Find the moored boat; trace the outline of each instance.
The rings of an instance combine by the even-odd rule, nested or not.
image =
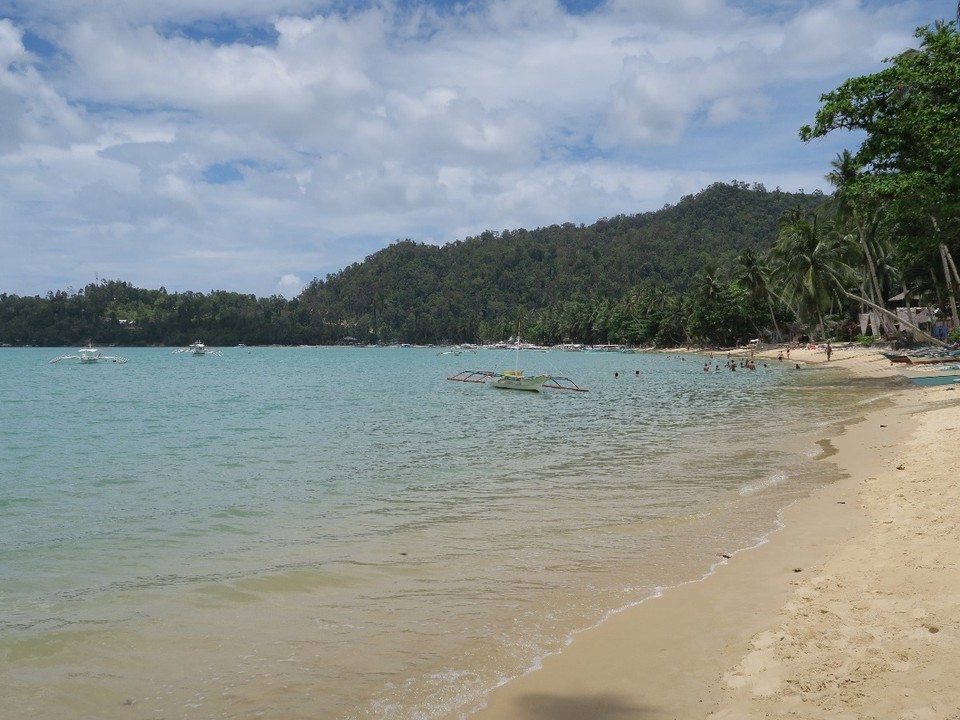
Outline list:
[[[198,340],[184,348],[181,348],[173,352],[180,354],[188,354],[193,356],[216,355],[221,355],[221,352],[208,348],[202,341]]]
[[[56,364],[65,361],[75,360],[82,364],[95,364],[101,362],[105,362],[123,364],[129,362],[126,358],[119,356],[103,354],[100,349],[93,347],[90,343],[86,346],[79,349],[75,355],[61,355],[50,360],[48,364]]]
[[[529,391],[539,391],[544,384],[550,379],[550,375],[524,376],[523,371],[519,370],[513,371],[504,371],[495,378],[492,384],[493,388]]]
[[[581,392],[588,392],[583,388],[579,387],[574,381],[567,377],[542,374],[526,376],[519,367],[519,355],[521,348],[533,346],[521,344],[519,329],[514,347],[516,360],[514,369],[501,371],[491,370],[465,370],[447,378],[452,381],[484,384],[492,379],[492,387],[499,389],[538,392],[543,388]]]

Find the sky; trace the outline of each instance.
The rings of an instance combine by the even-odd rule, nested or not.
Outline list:
[[[401,239],[442,245],[493,230],[535,228],[654,211],[718,182],[740,181],[788,191],[831,191],[824,177],[839,152],[859,146],[858,137],[838,133],[804,144],[798,128],[813,121],[821,96],[851,77],[882,71],[885,59],[915,45],[915,28],[956,17],[954,0],[333,0],[0,0],[0,293],[33,296],[109,280],[173,292],[218,290],[293,298],[315,277],[321,280]]]

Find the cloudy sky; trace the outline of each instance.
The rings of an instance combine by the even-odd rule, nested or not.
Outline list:
[[[819,96],[850,77],[882,70],[882,60],[912,46],[915,27],[955,16],[954,0],[131,0],[0,0],[0,294],[41,295],[106,279],[125,280],[138,287],[294,296],[314,277],[323,278],[403,237],[439,245],[490,230],[527,228],[656,210],[718,181],[737,180],[790,191],[829,189],[823,178],[837,152],[858,142],[842,135],[804,145],[797,129],[814,118]]]

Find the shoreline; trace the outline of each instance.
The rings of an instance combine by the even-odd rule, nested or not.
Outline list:
[[[928,388],[905,385],[829,441],[836,452],[826,460],[840,468],[847,476],[797,501],[780,513],[783,525],[758,547],[736,553],[704,579],[672,588],[581,633],[560,653],[545,659],[541,668],[494,690],[470,720],[551,720],[646,718],[708,719],[877,717],[932,718],[960,708],[959,662],[950,651],[960,633],[957,611],[960,576],[953,558],[960,547],[960,530],[950,517],[947,499],[960,497],[949,468],[960,445],[960,421],[954,422],[960,397],[951,386]],[[877,350],[836,348],[830,364],[859,377],[886,377],[898,374]],[[827,361],[823,351],[794,349],[789,361],[807,366]],[[755,352],[755,357],[776,361],[778,348]],[[932,534],[924,524],[935,522],[940,532]],[[904,569],[906,556],[915,561]]]

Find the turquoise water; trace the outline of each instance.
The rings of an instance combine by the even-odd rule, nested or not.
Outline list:
[[[46,364],[57,349],[0,349],[0,691],[12,718],[459,718],[481,706],[486,692],[562,648],[572,634],[671,585],[702,577],[725,555],[757,544],[776,527],[778,510],[836,475],[823,455],[825,440],[887,390],[853,385],[831,371],[796,371],[775,363],[752,372],[703,372],[703,358],[656,354],[522,353],[524,371],[569,375],[590,393],[516,393],[444,380],[461,369],[512,368],[513,354],[495,350],[440,357],[434,349],[226,348],[221,356],[176,356],[168,349],[123,349],[129,364]]]

